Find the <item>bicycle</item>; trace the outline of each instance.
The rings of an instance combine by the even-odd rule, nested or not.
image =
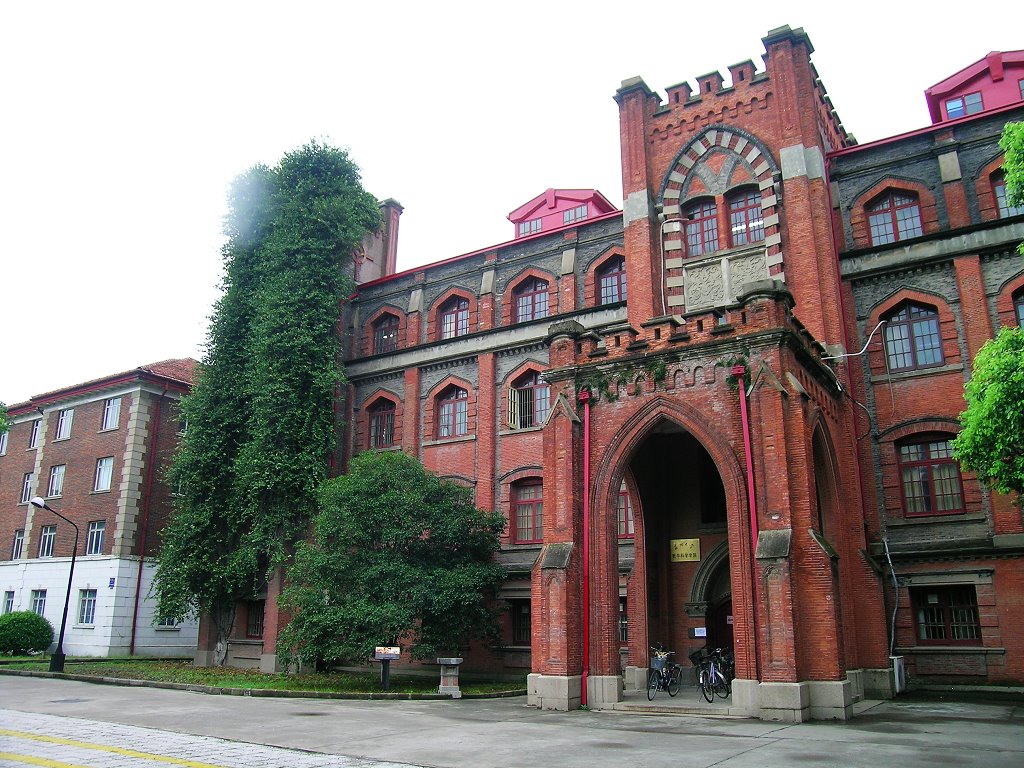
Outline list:
[[[697,669],[697,683],[703,696],[708,703],[712,703],[716,694],[721,698],[731,697],[731,681],[734,675],[732,657],[732,651],[724,652],[720,647],[710,651],[705,647],[689,654],[689,658]]]
[[[651,669],[648,682],[647,695],[649,701],[653,700],[658,690],[666,690],[670,697],[675,697],[679,691],[681,684],[681,668],[679,664],[672,663],[670,659],[676,653],[652,647],[652,656],[650,660]]]

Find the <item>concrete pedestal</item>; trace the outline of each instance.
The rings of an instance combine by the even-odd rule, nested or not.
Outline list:
[[[616,675],[609,676],[589,676],[587,682],[587,705],[589,709],[596,710],[610,708],[616,703],[623,700],[623,677]]]
[[[582,675],[567,676],[545,675],[537,673],[530,673],[527,678],[527,705],[549,710],[567,711],[579,709],[581,703]]]

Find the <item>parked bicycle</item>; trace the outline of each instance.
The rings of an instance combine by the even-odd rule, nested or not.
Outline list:
[[[710,650],[703,648],[689,654],[689,658],[696,668],[697,672],[697,683],[705,700],[710,703],[714,700],[715,694],[724,699],[731,696],[731,683],[734,676],[734,655],[732,651],[725,652],[720,647]]]
[[[653,700],[658,690],[666,690],[671,698],[676,696],[679,691],[681,683],[681,665],[672,662],[670,658],[676,654],[670,651],[666,651],[658,647],[651,647],[650,672],[647,691],[648,701]]]

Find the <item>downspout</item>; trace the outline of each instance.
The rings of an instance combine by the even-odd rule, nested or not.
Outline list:
[[[755,673],[760,680],[760,660],[757,646],[759,628],[758,611],[760,600],[759,582],[756,571],[756,551],[759,532],[753,469],[752,450],[745,379],[746,367],[738,364],[730,370],[737,381],[740,395],[740,410],[745,456],[748,501],[751,536],[751,566],[753,591],[754,647]]]
[[[583,466],[583,516],[582,559],[582,633],[583,637],[582,658],[581,706],[587,706],[587,691],[589,671],[589,536],[590,514],[590,391],[585,389],[579,393],[579,400],[584,405]]]
[[[159,433],[160,419],[162,403],[168,390],[166,386],[157,401],[154,418],[154,428],[149,451],[149,465],[147,471],[147,486],[143,504],[143,516],[140,542],[139,563],[135,591],[135,596],[131,632],[129,655],[134,656],[137,631],[137,624],[140,607],[141,595],[141,585],[146,548],[149,516],[153,487],[156,445]]]

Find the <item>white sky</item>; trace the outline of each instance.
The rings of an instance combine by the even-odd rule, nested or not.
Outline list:
[[[621,81],[638,74],[656,91],[680,82],[749,58],[763,68],[761,37],[782,24],[805,28],[816,50],[812,58],[844,124],[862,143],[929,124],[923,90],[992,51],[1023,48],[1018,25],[989,5],[977,14],[908,2],[842,4],[817,2],[732,3],[482,2],[226,2],[93,2],[4,3],[0,9],[0,259],[4,297],[0,305],[0,400],[12,405],[34,395],[169,357],[201,356],[207,321],[221,276],[220,233],[227,188],[234,177],[256,163],[275,164],[282,154],[316,137],[350,149],[370,192],[403,203],[399,245],[399,270],[453,256],[512,238],[507,213],[548,187],[596,187],[615,203],[621,202],[617,107],[612,98]]]

